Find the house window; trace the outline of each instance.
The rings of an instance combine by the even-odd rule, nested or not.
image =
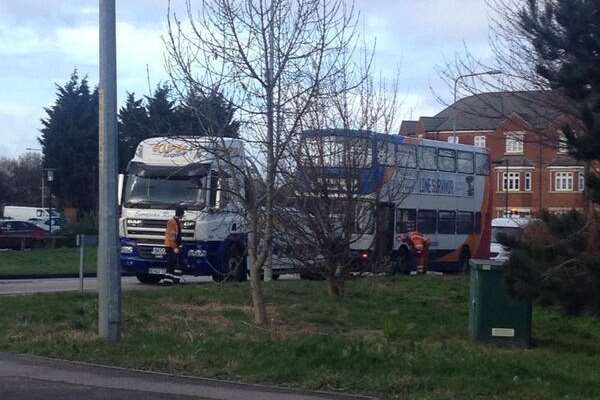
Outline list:
[[[555,172],[555,191],[573,191],[573,172]]]
[[[520,133],[511,133],[506,135],[506,153],[523,153],[523,139],[524,135]]]
[[[532,189],[532,173],[530,172],[526,172],[524,178],[524,190],[527,191],[531,191]]]
[[[504,172],[502,175],[503,179],[502,180],[502,191],[520,191],[520,172],[507,172],[509,173]]]
[[[484,148],[486,147],[486,137],[482,135],[483,136],[474,136],[474,146]]]
[[[449,143],[453,143],[458,144],[459,142],[459,137],[457,136],[450,136],[447,138],[447,142]]]
[[[584,191],[585,187],[585,175],[583,172],[579,172],[578,175],[578,190],[582,192]]]

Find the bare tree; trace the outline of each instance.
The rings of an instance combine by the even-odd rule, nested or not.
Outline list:
[[[229,160],[226,152],[221,155],[225,168],[236,169],[244,178],[239,183],[245,185],[244,196],[238,196],[248,231],[247,249],[250,261],[252,295],[255,323],[263,325],[268,321],[260,276],[270,251],[273,236],[274,218],[273,211],[281,189],[277,179],[285,165],[281,162],[289,152],[289,145],[300,130],[302,119],[315,99],[324,94],[320,89],[324,82],[335,79],[350,61],[356,44],[356,15],[353,6],[347,6],[343,0],[253,0],[241,2],[230,0],[205,0],[200,2],[198,9],[188,0],[185,22],[169,11],[169,34],[165,41],[167,46],[167,65],[174,85],[190,89],[216,88],[231,100],[240,113],[241,123],[240,134],[247,145],[248,155],[244,168]]]
[[[281,231],[275,244],[277,262],[289,262],[302,270],[302,274],[308,277],[321,277],[327,280],[330,295],[336,296],[343,295],[345,278],[352,272],[380,272],[390,267],[389,256],[392,250],[380,245],[386,242],[379,234],[383,210],[380,206],[382,202],[398,204],[410,191],[410,184],[416,181],[414,176],[410,180],[406,154],[395,151],[395,146],[385,142],[385,133],[394,133],[398,131],[394,123],[400,104],[398,97],[398,74],[391,82],[382,78],[374,79],[370,71],[371,60],[365,57],[365,62],[346,69],[339,80],[332,82],[334,95],[322,97],[312,105],[302,121],[305,132],[295,144],[287,174],[283,176],[288,197],[282,206],[277,209],[277,226]],[[373,158],[373,143],[378,143],[378,160]],[[348,82],[361,82],[356,86],[348,88]],[[387,167],[376,169],[377,161]]]

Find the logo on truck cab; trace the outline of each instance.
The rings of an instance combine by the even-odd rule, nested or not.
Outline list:
[[[160,143],[152,145],[152,152],[155,154],[159,154],[163,156],[170,157],[174,157],[183,155],[192,149],[191,147],[186,145],[169,143]]]

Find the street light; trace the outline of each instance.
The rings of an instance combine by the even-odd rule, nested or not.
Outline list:
[[[44,176],[44,171],[48,171],[47,170],[42,168],[42,177],[41,182],[42,180],[41,189],[41,206],[42,210],[44,209],[45,205],[45,188],[46,176]],[[29,147],[25,150],[28,151],[43,152],[43,150],[38,148],[31,148]]]
[[[505,200],[505,206],[504,217],[508,217],[508,191],[509,187],[508,182],[509,164],[509,160],[510,159],[507,158],[499,160],[493,161],[492,160],[491,164],[496,165],[500,165],[505,164],[506,168],[506,185],[504,185],[504,179],[501,181],[503,182],[502,187],[504,188]]]
[[[461,75],[457,76],[454,80],[454,85],[453,96],[454,100],[453,105],[453,143],[456,143],[456,128],[457,112],[456,108],[457,96],[457,85],[459,80],[464,78],[485,75],[496,75],[504,73],[500,70],[490,70],[488,71],[480,72]]]
[[[46,168],[45,171],[46,171],[46,175],[49,191],[48,189],[49,195],[48,201],[49,209],[48,207],[49,221],[48,219],[49,227],[49,234],[52,235],[52,202],[51,204],[52,196],[52,183],[54,180],[54,169],[52,168]]]

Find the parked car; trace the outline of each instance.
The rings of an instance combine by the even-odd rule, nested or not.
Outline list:
[[[507,261],[510,255],[510,251],[498,242],[498,238],[501,234],[512,238],[519,239],[523,230],[534,219],[526,218],[518,218],[496,218],[492,220],[492,224],[490,250],[490,259],[501,261]]]
[[[27,221],[34,224],[43,229],[47,232],[51,229],[52,233],[59,231],[64,228],[64,220],[57,218],[52,218],[51,222],[49,218],[31,218]],[[50,222],[53,224],[50,226]]]
[[[5,220],[0,222],[0,248],[5,248],[18,249],[35,247],[37,244],[41,245],[48,236],[48,232],[32,223],[24,221]]]

